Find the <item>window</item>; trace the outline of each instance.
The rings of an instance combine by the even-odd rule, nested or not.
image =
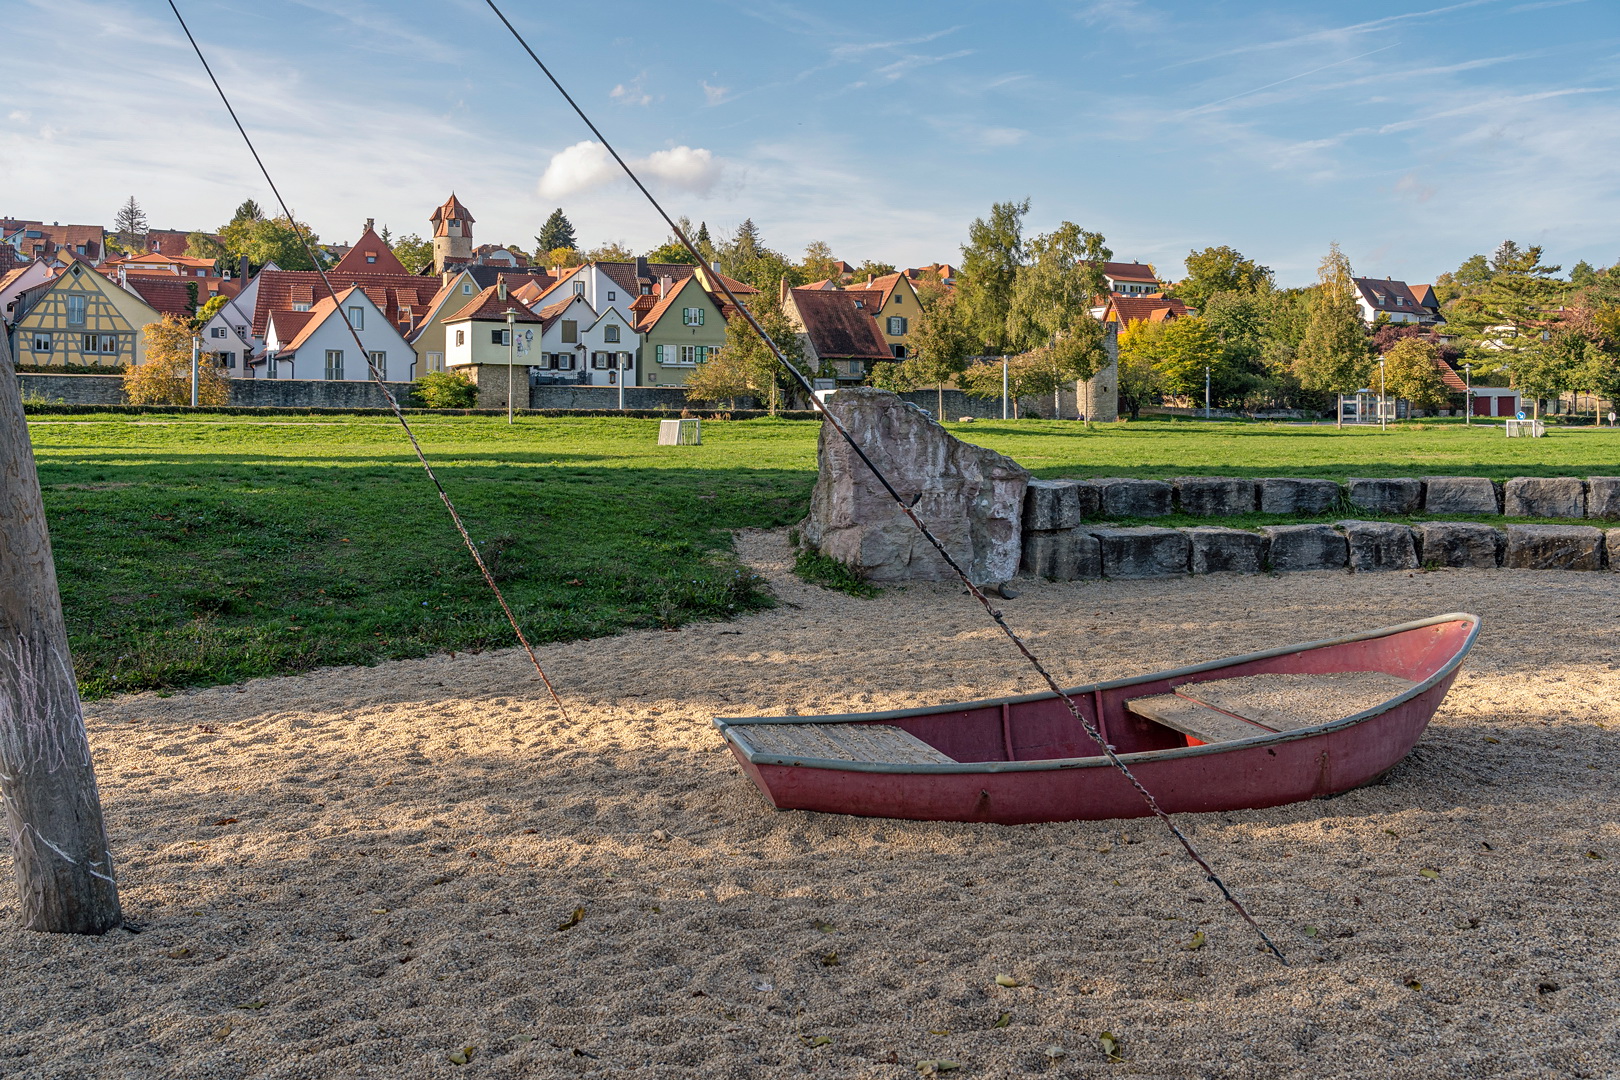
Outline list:
[[[658,380],[656,372],[649,372],[646,377],[649,385],[657,385]]]
[[[72,326],[84,326],[86,319],[86,297],[82,295],[70,295],[66,297],[68,324]],[[79,269],[76,264],[75,270]]]
[[[640,287],[640,295],[651,295],[652,288],[650,284],[642,284]]]
[[[52,334],[46,333],[34,332],[32,342],[32,348],[34,352],[45,353],[49,354],[52,350],[53,342]]]
[[[340,380],[344,379],[343,366],[343,350],[325,350],[325,379],[330,380]]]
[[[604,327],[604,341],[610,343],[616,343],[620,342],[620,332],[621,328],[615,324],[609,324]]]
[[[907,349],[905,345],[901,344],[896,344],[890,347],[893,354],[896,359],[905,359],[907,356]]]
[[[690,345],[679,346],[679,362],[682,364],[695,364],[698,358],[697,353],[699,347]]]
[[[579,339],[578,334],[578,322],[573,320],[563,320],[561,323],[561,340],[565,343],[577,343]]]
[[[81,351],[86,354],[107,355],[116,356],[120,350],[117,336],[110,334],[86,334],[82,336]]]
[[[247,331],[247,327],[243,325],[237,325],[235,329],[238,336],[245,339],[248,336]]]
[[[356,330],[364,330],[364,311],[363,307],[357,306],[352,306],[348,308],[348,319],[352,327]]]
[[[609,368],[612,354],[604,351],[592,352],[592,368],[598,370],[605,370]]]
[[[378,260],[374,253],[367,253],[365,262],[370,263],[374,263]]]
[[[907,321],[906,317],[892,316],[887,318],[887,332],[891,335],[904,335],[907,331]]]
[[[893,302],[895,305],[899,305],[903,303],[903,295],[897,291],[894,295]]]
[[[210,337],[217,339],[222,339],[226,337],[226,329],[223,327],[214,327],[210,329]]]
[[[465,345],[465,329],[457,329],[455,333],[455,343],[457,347]]]
[[[575,357],[572,353],[566,352],[556,354],[556,366],[558,370],[573,370]]]
[[[864,301],[857,299],[854,302],[854,307],[858,309],[864,309]]]
[[[704,310],[700,307],[692,307],[688,308],[683,308],[683,325],[700,326],[704,324]]]
[[[368,353],[372,367],[375,371],[377,377],[384,380],[388,379],[386,351],[372,351]]]
[[[465,295],[471,295],[473,291],[472,283],[468,281],[463,281],[461,288],[461,292]]]
[[[294,301],[292,304],[292,310],[302,312],[310,310],[310,303],[307,301]]]
[[[612,302],[616,300],[616,292],[611,290],[606,293],[608,302]]]
[[[221,366],[228,369],[232,369],[236,368],[236,353],[233,351],[222,351],[217,354]]]
[[[503,328],[499,329],[493,329],[491,332],[491,344],[505,346],[510,344],[509,331]]]
[[[576,295],[584,295],[585,291],[585,282],[582,280],[576,280],[572,283],[573,287],[573,293]]]
[[[427,352],[427,371],[444,371],[444,354],[441,352]]]
[[[630,352],[626,351],[620,351],[616,353],[618,368],[622,370],[629,370],[632,366],[632,358]]]

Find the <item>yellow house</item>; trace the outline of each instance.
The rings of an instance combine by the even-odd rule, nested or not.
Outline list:
[[[922,311],[916,292],[910,279],[904,273],[893,273],[874,278],[867,283],[852,283],[846,286],[847,290],[875,291],[881,293],[880,307],[871,314],[878,319],[879,329],[895,358],[902,359],[910,355],[909,335]]]
[[[17,304],[21,314],[15,321],[14,352],[18,364],[66,366],[128,366],[145,361],[144,327],[163,318],[156,309],[76,257],[54,280],[23,293]]]
[[[446,370],[447,338],[445,324],[483,290],[471,273],[463,269],[459,273],[452,270],[415,328],[408,336],[408,340],[419,358],[418,374]]]

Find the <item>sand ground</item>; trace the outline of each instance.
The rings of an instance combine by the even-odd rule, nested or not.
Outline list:
[[[87,714],[127,913],[141,928],[87,940],[16,931],[9,888],[0,907],[0,1076],[25,1078],[138,1077],[917,1076],[919,1060],[959,1061],[957,1076],[1322,1077],[1620,1076],[1620,887],[1620,670],[1615,663],[1620,574],[1471,571],[1034,584],[1004,607],[1067,682],[1118,676],[1461,609],[1483,615],[1484,635],[1418,750],[1379,784],[1326,802],[1184,819],[1185,827],[1295,962],[1275,964],[1154,824],[1143,821],[1007,827],[858,819],[771,810],[736,767],[707,722],[714,715],[861,710],[1036,690],[1032,676],[957,587],[918,585],[861,601],[788,578],[781,534],[749,534],[738,547],[772,582],[783,604],[746,620],[547,647],[541,656],[572,710],[565,721],[512,650],[332,670],[162,698],[148,694],[95,703]],[[1098,1043],[1113,1034],[1124,1062],[1109,1062]]]

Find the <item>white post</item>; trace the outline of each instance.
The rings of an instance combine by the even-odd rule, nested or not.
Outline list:
[[[508,353],[508,422],[509,426],[513,424],[514,373],[515,341],[515,312],[509,307],[506,313]]]
[[[1001,356],[1002,368],[1002,419],[1007,421],[1008,417],[1008,392],[1009,388],[1008,359],[1006,355]]]
[[[1471,425],[1472,405],[1471,376],[1471,364],[1465,363],[1465,426]]]
[[[199,403],[199,390],[198,386],[200,341],[198,337],[192,337],[190,405],[195,408]]]
[[[1206,378],[1205,381],[1205,416],[1206,421],[1211,418],[1211,383],[1210,366],[1206,364],[1205,369]]]
[[[619,411],[623,411],[625,407],[624,392],[625,369],[623,365],[619,363],[616,354],[614,364],[616,369],[616,376],[618,388],[618,407]]]
[[[1380,378],[1379,407],[1380,427],[1382,432],[1387,429],[1386,420],[1385,387],[1385,360],[1381,356],[1379,360]]]

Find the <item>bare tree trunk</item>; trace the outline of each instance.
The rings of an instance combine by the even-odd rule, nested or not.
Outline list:
[[[0,796],[4,802],[19,893],[21,922],[25,928],[51,932],[100,934],[123,924],[95,777],[71,661],[40,490],[18,384],[4,330],[0,328]]]

